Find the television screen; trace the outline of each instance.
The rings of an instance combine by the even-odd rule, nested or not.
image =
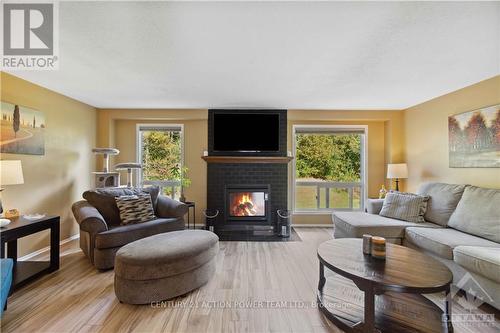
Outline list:
[[[252,152],[272,152],[279,151],[279,114],[265,113],[244,113],[240,111],[237,113],[214,113],[214,151]]]

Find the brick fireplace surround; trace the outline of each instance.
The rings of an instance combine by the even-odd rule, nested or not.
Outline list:
[[[219,214],[214,224],[215,232],[219,234],[233,231],[236,232],[244,230],[249,231],[264,231],[273,232],[277,221],[276,210],[281,209],[287,209],[288,199],[288,163],[291,159],[287,157],[286,146],[287,128],[286,110],[257,110],[253,111],[245,110],[245,112],[272,112],[280,114],[279,131],[279,151],[258,153],[229,153],[213,152],[213,112],[226,112],[226,110],[209,110],[208,127],[208,146],[209,156],[204,158],[207,163],[207,209],[219,209]],[[250,189],[257,187],[269,189],[268,200],[269,209],[267,219],[263,220],[247,219],[243,218],[236,221],[228,218],[226,189],[231,187],[246,188]],[[258,129],[255,129],[255,135],[258,135]]]

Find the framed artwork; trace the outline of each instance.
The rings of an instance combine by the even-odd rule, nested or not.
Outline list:
[[[42,112],[26,107],[1,101],[0,138],[0,153],[40,155],[45,155],[45,145],[44,138],[46,127],[45,115]]]
[[[489,168],[500,168],[500,104],[472,111],[465,112],[460,114],[449,116],[448,120],[449,142],[449,166],[456,168],[478,168],[482,167]]]

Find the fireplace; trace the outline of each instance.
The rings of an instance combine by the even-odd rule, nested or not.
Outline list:
[[[210,222],[215,232],[221,237],[228,239],[235,235],[249,234],[248,239],[258,238],[263,233],[273,235],[277,222],[276,210],[288,208],[288,164],[292,158],[287,156],[287,110],[245,110],[208,110],[208,154],[202,157],[207,163],[207,208],[216,210],[220,213]],[[238,122],[224,121],[227,117],[233,115],[240,120]],[[270,119],[268,126],[260,126],[263,118]]]
[[[270,199],[270,185],[227,185],[225,192],[225,200],[226,204],[225,209],[225,214],[228,223],[257,222],[269,222],[269,213],[270,207],[269,203]]]

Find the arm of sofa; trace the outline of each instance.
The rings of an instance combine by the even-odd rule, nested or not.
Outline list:
[[[380,212],[382,208],[384,201],[384,199],[369,199],[367,200],[366,211],[368,213],[378,215]]]
[[[75,202],[72,206],[72,210],[76,220],[82,230],[90,233],[91,234],[96,234],[108,230],[108,226],[103,217],[95,207],[89,204],[85,199],[81,201]]]
[[[157,213],[158,217],[165,218],[170,218],[174,217],[179,218],[183,217],[188,211],[188,206],[181,202],[172,199],[165,196],[159,195],[157,202]]]

